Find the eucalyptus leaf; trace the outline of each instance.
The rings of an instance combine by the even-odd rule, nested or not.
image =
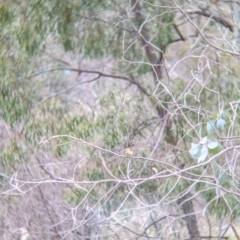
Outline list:
[[[200,141],[199,144],[205,145],[206,143],[207,145],[208,139],[207,137],[203,137]]]
[[[214,149],[209,148],[209,153],[213,155],[217,154],[223,150],[223,145],[222,144],[218,142],[218,143],[217,147],[213,148]]]
[[[216,121],[212,120],[208,122],[207,125],[207,130],[208,134],[212,134],[214,130],[215,124],[215,122]]]
[[[218,141],[210,141],[208,144],[208,148],[211,149],[215,149],[218,145]]]
[[[223,110],[221,110],[218,115],[218,119],[223,118],[225,114]]]
[[[201,150],[201,154],[199,158],[198,159],[198,163],[202,162],[207,158],[208,154],[208,149],[207,145],[203,145]]]
[[[226,121],[224,119],[220,118],[217,122],[217,128],[220,129],[224,129],[224,128]]]
[[[190,148],[189,152],[191,155],[195,155],[199,153],[201,150],[200,146],[201,148],[200,144],[191,143],[191,150]]]

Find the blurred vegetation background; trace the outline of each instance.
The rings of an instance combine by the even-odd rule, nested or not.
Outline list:
[[[240,209],[239,169],[240,125],[239,34],[240,1],[154,0],[96,0],[92,1],[78,0],[0,0],[0,117],[0,191],[0,236],[4,239],[19,239],[24,240],[47,239],[160,239],[164,240],[179,239],[240,239],[239,219]]]

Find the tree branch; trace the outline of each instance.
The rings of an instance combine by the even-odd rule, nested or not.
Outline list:
[[[213,15],[211,12],[207,12],[203,10],[195,9],[191,9],[184,11],[189,14],[196,14],[211,18],[212,19],[221,24],[227,28],[232,32],[233,32],[233,25],[223,18],[218,16]]]
[[[118,79],[124,80],[129,82],[132,84],[136,85],[143,94],[149,97],[151,96],[145,88],[139,83],[137,79],[133,78],[130,78],[125,76],[108,74],[99,71],[91,70],[87,70],[75,68],[64,67],[60,67],[58,68],[54,68],[43,70],[39,72],[34,73],[31,75],[26,78],[28,78],[35,77],[44,73],[52,72],[57,71],[71,71],[81,73],[97,74],[98,76],[90,80],[81,82],[81,81],[78,82],[74,84],[68,88],[64,90],[54,94],[41,101],[40,103],[44,102],[49,99],[61,94],[65,93],[73,88],[78,85],[88,83],[96,80],[100,78],[101,77],[105,77],[109,78]]]
[[[233,56],[240,56],[240,54],[236,52],[229,51],[221,48],[213,44],[206,38],[202,32],[194,22],[190,19],[188,15],[176,2],[177,1],[172,0],[176,6],[180,11],[197,31],[205,42],[215,49],[221,51],[225,53],[227,53]]]

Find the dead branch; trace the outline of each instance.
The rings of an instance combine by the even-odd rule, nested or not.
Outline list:
[[[233,32],[233,25],[225,19],[221,17],[213,15],[211,12],[206,12],[205,10],[195,9],[191,9],[184,11],[189,14],[196,14],[204,16],[212,19],[221,24],[227,28],[232,32]]]

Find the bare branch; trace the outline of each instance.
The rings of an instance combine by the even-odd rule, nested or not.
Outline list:
[[[233,32],[233,25],[225,19],[221,17],[213,15],[211,12],[203,11],[205,10],[193,9],[188,9],[190,10],[185,10],[186,13],[191,14],[196,14],[211,18],[212,19],[221,24],[227,28],[232,32]]]

